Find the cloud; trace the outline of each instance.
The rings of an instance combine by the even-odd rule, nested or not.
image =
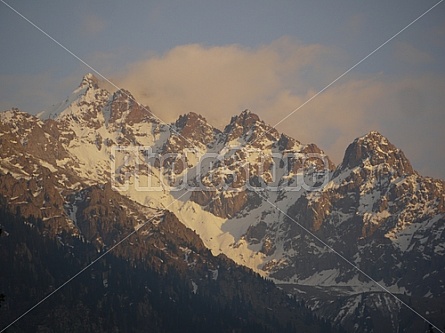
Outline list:
[[[156,56],[133,64],[117,77],[120,86],[126,87],[142,102],[147,105],[164,120],[173,121],[178,115],[192,111],[203,114],[211,122],[217,125],[221,125],[227,122],[233,114],[248,108],[261,113],[272,103],[278,93],[284,89],[291,89],[296,92],[305,90],[303,81],[297,79],[318,62],[320,58],[329,52],[327,48],[319,45],[301,45],[287,38],[282,38],[272,43],[255,49],[246,48],[238,45],[207,47],[197,44],[179,46],[160,56]]]
[[[216,46],[211,47],[195,44],[179,46],[162,55],[153,55],[129,66],[113,76],[118,85],[131,91],[139,102],[149,106],[163,121],[172,122],[181,114],[193,111],[204,115],[210,123],[220,128],[226,124],[232,116],[247,108],[258,114],[269,124],[275,124],[301,105],[351,66],[342,62],[342,54],[338,50],[320,45],[306,45],[289,38],[283,38],[257,48],[248,48],[238,45]],[[402,78],[389,77],[381,73],[373,74],[359,74],[349,73],[278,126],[278,130],[304,142],[314,142],[327,152],[336,163],[340,163],[347,145],[355,138],[373,130],[378,130],[404,151],[419,171],[437,177],[445,177],[441,167],[445,162],[445,148],[437,142],[444,142],[445,134],[441,127],[445,119],[443,108],[445,97],[440,88],[445,86],[444,78],[431,75],[410,78],[407,74]],[[427,57],[410,50],[410,61],[428,61]],[[410,48],[402,43],[400,47]],[[434,154],[429,153],[434,148]]]
[[[376,103],[385,93],[385,86],[376,78],[370,79],[355,79],[334,85],[299,109],[277,127],[278,129],[304,142],[314,142],[327,152],[335,162],[339,163],[348,144],[356,137],[363,135],[371,130],[379,128],[378,117],[374,118]],[[267,115],[267,120],[272,123],[276,122],[275,118],[282,119],[311,98],[317,91],[310,91],[304,96],[297,96],[288,92],[280,95],[273,107],[275,111]]]
[[[366,16],[362,13],[355,13],[347,18],[343,23],[339,32],[345,39],[351,41],[351,40],[355,40],[361,36],[367,22],[367,20]]]
[[[445,98],[443,91],[445,84],[445,77],[432,74],[406,78],[388,85],[388,91],[392,92],[384,101],[386,114],[381,123],[381,130],[392,134],[394,143],[403,149],[408,157],[421,174],[437,177],[445,178],[443,166],[445,162],[445,132],[443,128],[445,121],[445,114],[444,110]]]
[[[289,119],[279,126],[279,129],[305,142],[314,142],[322,147],[336,163],[340,162],[347,146],[353,139],[372,130],[379,131],[398,147],[402,149],[415,168],[422,174],[439,178],[444,178],[445,152],[445,132],[443,128],[445,120],[443,88],[445,84],[445,77],[429,75],[410,77],[396,80],[380,75],[365,79],[351,79],[334,86],[327,90],[294,114]],[[287,95],[276,104],[290,106],[307,100],[311,94],[302,99],[292,95]],[[281,112],[280,117],[287,113]]]
[[[172,122],[181,114],[193,111],[204,115],[211,124],[220,128],[227,124],[231,116],[249,108],[269,124],[274,125],[299,107],[347,69],[348,65],[341,62],[342,54],[338,50],[320,45],[305,45],[289,38],[283,38],[257,48],[248,48],[238,45],[217,46],[213,47],[196,44],[179,46],[162,55],[148,55],[146,59],[133,63],[119,72],[113,72],[113,55],[95,53],[91,57],[105,65],[107,71],[118,85],[131,91],[138,101],[149,106],[163,121]],[[358,74],[350,73],[278,125],[277,129],[305,143],[315,142],[337,163],[341,162],[346,147],[355,138],[373,130],[378,130],[397,146],[402,149],[418,171],[422,174],[445,178],[443,167],[445,163],[445,132],[442,127],[445,122],[445,96],[443,92],[445,78],[439,74],[427,74],[412,76],[390,77],[382,73],[374,74]],[[18,107],[25,111],[40,111],[62,100],[79,84],[84,69],[80,68],[64,79],[56,79],[54,73],[31,75],[0,75],[0,83],[3,88],[0,103],[1,110]]]
[[[399,61],[401,61],[411,65],[415,65],[428,63],[432,62],[433,59],[431,55],[423,51],[418,49],[411,44],[406,42],[396,42],[393,49],[394,57]]]
[[[90,13],[90,14],[82,16],[82,21],[80,25],[81,33],[86,36],[92,37],[96,37],[97,36],[104,30],[106,26],[106,21],[94,14]]]

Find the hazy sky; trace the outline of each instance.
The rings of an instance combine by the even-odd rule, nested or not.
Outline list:
[[[256,113],[268,123],[274,125],[441,0],[348,1],[344,0],[272,1],[93,1],[7,1],[7,3],[115,84],[131,91],[138,101],[149,106],[161,119],[171,122],[179,115],[192,111],[203,114],[213,125],[220,127],[227,123],[231,116],[247,108]],[[440,4],[322,93],[301,108],[276,128],[303,142],[317,144],[339,163],[347,146],[354,138],[376,129],[402,149],[418,171],[424,175],[445,178],[445,2]],[[91,70],[0,1],[0,110],[16,107],[31,113],[37,113],[64,99],[80,82],[83,75]]]

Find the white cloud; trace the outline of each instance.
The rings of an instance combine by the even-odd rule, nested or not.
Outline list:
[[[298,107],[348,68],[348,63],[340,68],[342,54],[338,50],[319,45],[304,45],[288,38],[282,38],[272,43],[255,49],[246,48],[238,45],[211,47],[196,44],[179,46],[162,55],[153,56],[133,64],[115,76],[119,85],[131,91],[139,102],[148,105],[163,121],[172,122],[181,114],[193,111],[204,115],[211,124],[221,127],[227,123],[231,116],[248,107],[268,123],[273,125]],[[440,128],[445,119],[443,108],[445,97],[440,87],[445,86],[444,78],[427,76],[420,78],[391,79],[382,74],[367,74],[357,78],[351,73],[332,86],[279,125],[278,129],[303,142],[314,142],[324,149],[339,164],[348,144],[356,137],[373,130],[378,130],[406,152],[416,168],[433,176],[444,176],[440,166],[435,166],[431,163],[445,164],[445,148],[437,142],[444,142],[445,136]],[[435,147],[434,159],[427,150]]]
[[[265,113],[278,94],[285,89],[296,91],[304,89],[304,83],[297,78],[317,63],[319,59],[328,53],[328,49],[319,45],[301,45],[287,38],[282,38],[270,44],[254,49],[245,48],[238,45],[231,45],[219,47],[207,47],[197,44],[178,46],[164,55],[149,58],[132,65],[118,79],[119,85],[127,88],[143,103],[147,105],[165,121],[172,121],[180,114],[192,111],[202,114],[212,123],[221,126],[229,120],[230,116],[247,108],[259,113]]]
[[[83,35],[91,37],[95,37],[101,33],[105,28],[106,27],[106,23],[103,19],[98,16],[91,13],[87,14],[89,15],[83,15],[82,18],[80,26],[81,32]]]
[[[394,57],[399,61],[401,61],[411,65],[416,65],[421,64],[430,63],[433,59],[431,55],[417,48],[411,44],[406,42],[395,42],[393,50],[394,50]]]

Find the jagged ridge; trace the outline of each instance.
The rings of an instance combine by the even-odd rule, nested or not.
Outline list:
[[[239,263],[282,282],[318,286],[349,286],[349,292],[360,292],[365,284],[371,291],[378,289],[302,229],[302,225],[394,292],[407,293],[419,298],[444,296],[444,288],[439,281],[443,273],[445,249],[440,239],[445,229],[444,181],[419,176],[402,152],[378,132],[373,131],[349,144],[342,162],[337,168],[315,144],[306,145],[273,129],[248,109],[233,117],[223,131],[214,128],[201,116],[191,113],[182,116],[172,125],[161,124],[147,107],[140,106],[126,90],[112,94],[101,88],[93,76],[87,75],[72,95],[53,112],[41,114],[41,120],[15,109],[1,114],[2,173],[12,173],[3,180],[2,193],[9,198],[11,207],[24,207],[25,197],[12,195],[15,181],[30,182],[37,175],[53,174],[56,192],[82,191],[88,186],[112,182],[119,186],[130,185],[123,194],[145,207],[159,209],[168,205],[186,226],[197,232],[206,246],[215,254],[223,253]],[[57,216],[49,209],[38,214],[56,226],[55,233],[62,229],[79,232],[68,208]],[[123,162],[125,153],[113,151],[116,146],[146,148],[131,157],[129,165]],[[211,191],[197,190],[187,193],[181,184],[195,185],[200,184],[216,187]],[[172,154],[162,165],[147,159],[149,153]],[[219,157],[216,163],[199,164],[199,157],[210,152]],[[145,192],[137,189],[143,187],[149,179],[159,185],[156,191]],[[182,154],[185,148],[190,150],[181,168],[174,154]],[[134,171],[141,161],[153,167]],[[302,182],[317,187],[317,192],[302,186]],[[180,186],[173,192],[167,185]],[[37,189],[28,195],[39,197]],[[273,159],[278,154],[284,157],[279,161]],[[256,192],[268,186],[270,191]],[[320,159],[306,158],[317,154]],[[117,172],[116,179],[111,178],[112,172]],[[419,277],[419,268],[426,273]],[[246,184],[252,185],[253,189],[244,188]]]

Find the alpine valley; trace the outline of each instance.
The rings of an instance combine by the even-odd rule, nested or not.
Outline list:
[[[165,124],[148,108],[137,103],[129,91],[121,90],[112,93],[102,88],[93,74],[87,74],[77,89],[63,102],[36,116],[14,109],[0,113],[0,264],[0,292],[6,296],[0,308],[0,330],[11,324],[7,332],[120,332],[420,332],[445,327],[445,181],[422,176],[414,170],[404,153],[378,132],[373,131],[353,141],[347,148],[342,161],[337,167],[316,144],[305,144],[274,129],[247,109],[236,116],[221,130],[212,126],[200,115],[193,113],[182,115],[173,124]],[[16,322],[12,322],[48,295],[52,295]]]

